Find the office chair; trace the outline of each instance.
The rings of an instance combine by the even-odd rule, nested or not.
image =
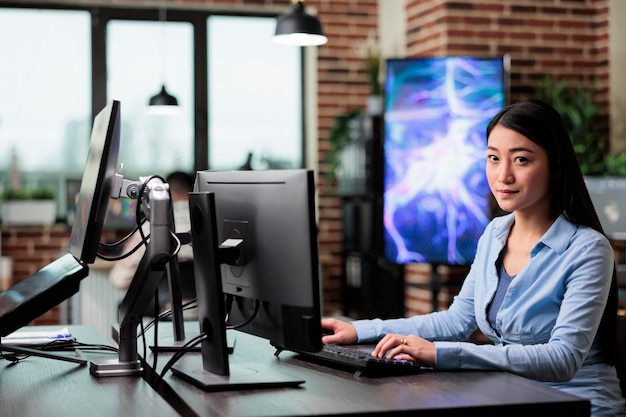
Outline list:
[[[622,392],[622,396],[626,399],[626,316],[622,315],[618,315],[618,332],[619,352],[617,361],[616,366],[617,374],[620,381],[620,385]]]

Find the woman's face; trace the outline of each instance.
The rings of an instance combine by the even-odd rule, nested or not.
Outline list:
[[[491,191],[501,209],[508,212],[548,213],[550,208],[550,173],[548,157],[544,149],[516,131],[504,127],[497,124],[492,130],[488,138],[486,172]]]

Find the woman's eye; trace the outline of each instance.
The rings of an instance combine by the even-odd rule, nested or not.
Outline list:
[[[488,155],[487,157],[488,161],[492,161],[493,162],[498,161],[498,157],[494,155]]]
[[[519,156],[515,158],[515,161],[518,163],[524,163],[528,161],[528,159],[524,157],[520,156]]]

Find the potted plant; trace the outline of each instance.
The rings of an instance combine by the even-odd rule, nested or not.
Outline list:
[[[383,108],[381,78],[381,52],[378,40],[375,34],[370,33],[365,40],[357,44],[354,48],[355,53],[359,58],[363,60],[364,68],[367,77],[370,90],[370,95],[367,102],[367,113],[374,115],[382,114]]]
[[[56,219],[56,203],[54,191],[48,188],[42,187],[30,189],[20,189],[8,188],[2,194],[2,223],[9,225],[36,225],[53,224]]]
[[[537,93],[538,97],[551,105],[561,114],[566,128],[570,135],[583,175],[588,176],[626,175],[626,155],[613,155],[609,153],[608,138],[599,129],[598,116],[599,108],[594,99],[595,88],[584,88],[578,80],[566,78],[556,79],[547,75]]]
[[[330,148],[326,155],[326,160],[328,164],[328,170],[327,177],[330,182],[335,182],[338,178],[341,165],[341,158],[343,150],[350,141],[358,137],[358,123],[359,119],[362,115],[362,109],[354,109],[340,114],[335,117],[333,125],[329,133]]]

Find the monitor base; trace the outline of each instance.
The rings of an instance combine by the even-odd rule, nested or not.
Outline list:
[[[252,362],[230,365],[230,375],[226,376],[218,375],[209,372],[203,369],[202,360],[201,355],[183,356],[177,364],[172,367],[173,374],[205,391],[216,391],[241,390],[263,388],[296,387],[304,383],[303,379],[294,377],[269,368],[263,364]]]
[[[131,362],[120,361],[119,359],[108,359],[110,360],[90,361],[89,366],[90,374],[99,377],[129,376],[141,375],[143,371],[143,367],[141,361]]]

